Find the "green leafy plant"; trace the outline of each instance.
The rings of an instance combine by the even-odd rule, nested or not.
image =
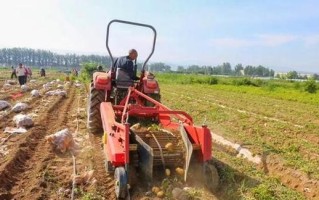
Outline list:
[[[305,91],[309,93],[316,93],[317,89],[317,87],[316,83],[314,79],[311,79],[305,82]]]
[[[95,63],[82,63],[81,66],[82,66],[80,75],[80,79],[85,82],[90,82],[88,81],[92,80],[92,76],[95,70],[96,72],[97,68],[97,65],[99,64]]]

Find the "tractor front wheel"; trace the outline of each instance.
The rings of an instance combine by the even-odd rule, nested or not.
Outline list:
[[[95,89],[94,86],[93,82],[91,82],[88,100],[87,113],[87,127],[90,133],[95,133],[93,134],[101,133],[103,126],[102,128],[102,124],[100,112],[100,103],[104,101],[105,97],[105,91]]]

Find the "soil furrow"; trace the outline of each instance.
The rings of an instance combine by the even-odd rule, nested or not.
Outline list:
[[[101,143],[102,145],[101,135],[96,135],[90,134],[90,139],[92,143],[94,150],[93,164],[95,167],[95,171],[94,176],[97,180],[97,190],[99,194],[109,200],[116,199],[115,193],[114,184],[113,174],[109,173],[106,172],[105,163],[105,157],[102,148]]]
[[[24,148],[20,148],[13,158],[11,160],[5,167],[0,176],[13,177],[10,179],[0,179],[6,187],[1,189],[2,197],[5,199],[9,198],[22,199],[31,195],[35,199],[46,199],[43,195],[43,185],[41,185],[41,173],[46,167],[48,160],[52,159],[54,155],[45,140],[45,136],[53,133],[61,129],[65,124],[65,120],[67,119],[68,109],[73,102],[74,94],[71,89],[70,96],[66,99],[60,96],[45,113],[42,113],[41,117],[37,121],[35,127],[30,129],[30,133],[26,140],[21,142],[20,146],[25,146]]]

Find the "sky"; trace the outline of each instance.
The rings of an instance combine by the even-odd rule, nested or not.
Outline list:
[[[0,0],[0,48],[22,47],[49,50],[59,53],[93,54],[108,55],[106,48],[106,31],[108,23],[114,19],[118,19],[152,25],[157,33],[155,51],[149,62],[163,62],[172,66],[206,65],[212,67],[228,61],[233,67],[237,64],[257,66],[261,65],[279,71],[298,71],[319,73],[319,1],[313,0],[183,0],[87,0]],[[151,51],[154,35],[151,29],[118,23],[112,23],[110,27],[109,46],[114,57],[126,55],[129,49],[134,48],[139,52],[139,60],[144,61]]]

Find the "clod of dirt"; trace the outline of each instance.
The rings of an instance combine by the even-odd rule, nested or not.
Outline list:
[[[0,147],[0,157],[8,155],[9,151],[7,147],[7,145],[3,145],[3,141],[1,139],[0,142],[2,145]]]
[[[165,149],[169,151],[170,152],[172,152],[174,149],[173,143],[170,142],[165,145]]]
[[[143,197],[139,200],[152,200],[148,197]]]
[[[179,188],[174,188],[172,191],[172,195],[174,199],[181,200],[188,200],[189,198],[186,192],[183,190]]]
[[[45,181],[41,180],[39,184],[39,186],[43,188],[47,188],[47,183]]]
[[[71,178],[71,182],[74,181],[76,185],[79,185],[83,183],[82,178],[80,175],[72,175]]]
[[[77,185],[81,185],[81,184],[83,185],[89,183],[95,183],[96,180],[93,177],[94,170],[89,170],[91,171],[84,172],[83,174],[79,175],[72,175],[71,177],[71,181],[73,181],[73,178],[74,180]]]
[[[160,188],[155,186],[152,188],[152,192],[156,194],[160,191]]]
[[[156,195],[158,196],[156,197],[163,198],[165,195],[164,191],[159,191]]]
[[[184,169],[183,169],[179,167],[178,166],[175,170],[178,175],[183,176],[184,174]]]
[[[171,174],[171,173],[170,169],[165,169],[165,172],[166,176],[170,176]]]

